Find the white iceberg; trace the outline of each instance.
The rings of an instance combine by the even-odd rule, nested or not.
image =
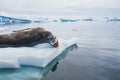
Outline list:
[[[77,39],[73,39],[69,40],[59,39],[60,46],[57,48],[53,48],[48,44],[46,43],[37,45],[33,47],[29,47],[28,49],[28,47],[14,48],[1,48],[0,51],[0,68],[19,68],[19,65],[26,65],[40,67],[44,67],[46,66],[53,60],[62,53],[65,49],[74,44],[76,44]],[[5,66],[1,65],[4,63]]]

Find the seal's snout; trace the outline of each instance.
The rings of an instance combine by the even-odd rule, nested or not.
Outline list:
[[[53,44],[52,45],[52,46],[57,47],[59,46],[59,44],[58,40]]]

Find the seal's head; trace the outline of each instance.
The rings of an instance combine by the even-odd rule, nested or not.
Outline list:
[[[50,44],[55,47],[58,47],[59,45],[57,38],[51,34],[47,37],[47,38]]]
[[[49,43],[54,47],[58,47],[59,45],[59,43],[57,39],[52,33],[48,31],[44,31],[43,35],[47,41]]]

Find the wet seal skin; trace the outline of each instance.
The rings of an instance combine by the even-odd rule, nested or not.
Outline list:
[[[45,28],[38,27],[36,28],[29,28],[21,30],[14,31],[10,33],[5,34],[1,34],[0,37],[0,46],[1,48],[8,47],[20,47],[24,46],[29,47],[36,45],[40,43],[48,43],[52,45],[54,47],[58,47],[59,45],[59,43],[57,39],[51,32],[44,29]]]

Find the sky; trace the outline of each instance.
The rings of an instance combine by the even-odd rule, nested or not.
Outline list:
[[[85,12],[86,14],[86,11],[98,11],[102,12],[100,11],[104,12],[105,11],[106,13],[106,9],[107,10],[109,14],[111,10],[111,12],[119,13],[120,7],[119,2],[120,4],[120,0],[0,0],[0,11],[15,11],[28,12],[26,13],[33,12],[40,12],[42,13],[51,12],[51,14],[56,13],[62,13],[66,12],[66,14],[70,12],[72,13],[70,14],[79,13],[81,10],[81,12]]]

